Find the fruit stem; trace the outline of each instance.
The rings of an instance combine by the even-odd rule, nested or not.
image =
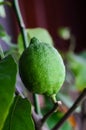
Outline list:
[[[52,129],[53,130],[58,130],[62,125],[69,117],[77,107],[80,103],[81,103],[82,99],[83,101],[86,96],[86,88],[85,88],[75,102],[72,106],[68,111],[62,118]]]
[[[18,0],[14,0],[13,2],[13,6],[16,14],[19,26],[23,40],[24,49],[28,47],[28,43],[29,41],[27,33],[25,27],[24,22],[22,18],[22,16],[20,10],[19,4]],[[34,104],[36,112],[39,113],[40,109],[38,101],[37,95],[33,94]]]
[[[51,97],[51,98],[54,104],[55,103],[57,102],[56,98],[56,94],[53,94]]]
[[[19,26],[23,40],[24,49],[25,48],[29,47],[28,46],[28,44],[29,40],[28,42],[27,32],[26,31],[24,22],[21,15],[19,4],[18,0],[14,0],[13,2],[13,6],[16,14]]]

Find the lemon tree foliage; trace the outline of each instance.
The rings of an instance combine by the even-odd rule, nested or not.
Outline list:
[[[34,93],[44,94],[50,96],[51,96],[57,93],[60,89],[64,81],[65,77],[65,67],[62,59],[61,56],[57,50],[52,46],[43,42],[40,42],[36,37],[32,38],[29,46],[23,53],[20,59],[19,64],[19,70],[21,78],[23,82],[27,88],[29,90]]]
[[[31,106],[30,102],[26,99],[22,99],[20,96],[16,96],[12,105],[10,109],[9,114],[6,120],[3,130],[36,130],[34,128],[34,124],[32,120],[31,113]]]
[[[4,123],[9,111],[9,109],[13,101],[13,100],[15,89],[16,76],[17,70],[17,66],[14,60],[10,54],[9,56],[0,61],[0,105],[1,103],[0,108],[0,130],[2,129]]]
[[[30,28],[25,31],[27,31],[28,41],[28,46],[32,37],[36,37],[39,41],[45,42],[51,45],[53,45],[53,41],[52,38],[47,30],[43,28],[38,28],[40,27],[36,28]],[[24,50],[23,43],[23,42],[21,34],[19,34],[18,39],[18,44],[19,52],[21,55]]]

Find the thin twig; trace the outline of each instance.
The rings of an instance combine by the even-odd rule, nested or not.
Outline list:
[[[54,105],[53,107],[49,112],[45,114],[41,120],[42,124],[41,122],[41,126],[45,123],[48,118],[55,112],[57,111],[57,109],[61,104],[60,100],[59,102],[58,100]]]
[[[73,105],[68,111],[62,118],[54,127],[54,128],[51,129],[53,130],[58,130],[62,125],[68,118],[70,116],[80,103],[86,96],[86,88],[85,88],[78,98]]]

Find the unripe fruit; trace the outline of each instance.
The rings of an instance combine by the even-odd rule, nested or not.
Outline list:
[[[20,58],[19,65],[19,70],[20,76],[24,84],[28,90],[34,93],[43,94],[50,96],[51,96],[57,93],[60,89],[64,81],[65,77],[65,67],[62,59],[60,55],[56,49],[48,44],[44,43],[40,43],[36,38],[32,38],[30,42],[30,43],[29,47],[25,50]]]

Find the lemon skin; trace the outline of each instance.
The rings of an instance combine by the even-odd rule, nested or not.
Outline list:
[[[53,47],[48,44],[44,43],[41,43],[40,45],[40,41],[38,41],[35,37],[31,39],[29,47],[26,49],[25,50],[21,56],[19,62],[19,70],[20,76],[24,84],[28,90],[34,93],[43,94],[50,96],[57,93],[60,89],[65,79],[65,67],[61,56],[57,50]]]

